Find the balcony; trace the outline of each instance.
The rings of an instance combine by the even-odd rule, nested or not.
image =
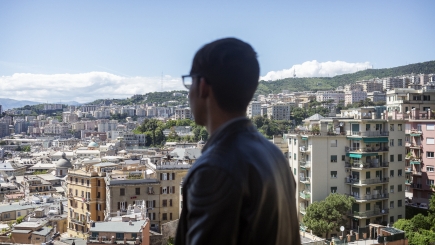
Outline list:
[[[300,198],[307,200],[310,200],[311,193],[307,191],[303,191],[301,192],[300,193]]]
[[[300,177],[300,182],[306,184],[310,184],[310,178],[308,177]]]
[[[356,212],[358,211],[350,212],[348,215],[359,219],[370,218],[370,217],[379,216],[385,215],[389,213],[389,209],[376,209],[372,211]]]
[[[299,209],[300,213],[304,214],[305,216],[306,212],[306,207],[304,206],[300,206]]]
[[[423,189],[423,188],[422,184],[413,183],[412,185],[411,183],[411,187],[414,189]]]
[[[405,180],[405,184],[407,185],[411,185],[413,183],[412,180]]]
[[[300,161],[299,164],[300,162],[300,167],[303,168],[305,168],[306,169],[311,167],[311,161]]]
[[[348,153],[369,153],[382,152],[389,151],[389,147],[387,146],[379,147],[380,146],[376,147],[346,147],[345,150]]]
[[[422,176],[422,172],[416,171],[418,172],[414,172],[411,174],[418,176]]]
[[[385,193],[381,194],[373,194],[361,195],[361,196],[353,194],[346,194],[353,197],[354,197],[357,202],[362,202],[376,200],[384,199],[388,199],[389,198],[389,194],[388,193]]]
[[[365,162],[359,161],[353,162],[345,162],[345,167],[348,168],[363,170],[361,169],[379,168],[388,168],[389,166],[389,162],[375,163]]]
[[[363,180],[359,179],[355,179],[348,177],[347,177],[343,180],[345,180],[345,184],[356,185],[368,185],[382,183],[387,183],[389,182],[389,178],[375,179],[367,179]]]
[[[310,152],[311,148],[310,150],[311,147],[305,146],[300,146],[300,152],[307,153],[305,152]]]
[[[348,131],[347,134],[349,136],[357,136],[368,137],[385,136],[389,136],[389,132],[387,131],[369,131],[361,132],[357,131],[357,132],[352,131]]]
[[[72,217],[70,221],[73,223],[80,225],[85,225],[85,222],[78,219],[74,219]]]
[[[405,169],[405,173],[412,173],[412,171],[411,167],[406,167]]]

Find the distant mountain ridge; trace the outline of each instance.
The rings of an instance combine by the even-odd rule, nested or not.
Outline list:
[[[3,111],[5,110],[17,108],[21,108],[27,105],[31,105],[46,104],[44,103],[39,102],[24,100],[17,100],[6,98],[0,98],[0,105],[2,105],[2,109]],[[82,104],[75,101],[68,101],[66,102],[59,102],[52,103],[50,104],[60,103],[58,104],[76,105],[80,105]]]

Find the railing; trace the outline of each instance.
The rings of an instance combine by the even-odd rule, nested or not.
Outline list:
[[[375,150],[375,147],[345,147],[345,151],[349,153],[352,152],[356,153],[369,152],[380,152],[389,151],[389,147],[387,146],[383,146],[385,147],[377,147]]]
[[[348,177],[347,177],[344,179],[346,184],[362,185],[367,184],[385,183],[389,182],[389,178],[375,179],[367,179],[363,180],[359,179],[355,179]]]
[[[310,168],[311,166],[311,161],[300,161],[300,167]]]
[[[407,167],[406,169],[405,167],[405,172],[411,173],[412,171],[411,167]]]
[[[302,206],[300,206],[299,209],[300,212],[305,213],[306,213],[306,207]]]
[[[359,212],[355,211],[353,212],[349,212],[349,215],[354,217],[365,218],[374,216],[385,215],[389,213],[389,209],[380,209],[378,210],[369,211]]]
[[[387,193],[383,193],[381,194],[373,194],[363,195],[359,196],[359,195],[348,194],[346,195],[354,197],[357,200],[361,201],[370,200],[384,199],[388,199],[389,198],[389,194]]]
[[[300,177],[300,181],[302,182],[306,182],[310,183],[310,178],[308,177]]]
[[[347,134],[349,136],[361,136],[365,137],[382,136],[389,136],[389,132],[387,131],[381,131],[383,132],[377,131],[367,131],[363,132],[357,131],[348,131]]]
[[[304,199],[310,199],[311,193],[303,191],[304,192],[300,192],[300,197]]]
[[[375,163],[371,163],[359,161],[355,162],[345,162],[345,167],[350,168],[358,168],[362,169],[377,168],[389,167],[389,162]]]
[[[422,187],[423,189],[422,184],[418,184],[414,183],[415,184],[411,184],[411,187],[415,189],[422,189]]]
[[[413,183],[411,180],[405,180],[405,184],[409,185]]]
[[[413,172],[412,174],[414,175],[421,176],[422,174],[422,172]]]
[[[308,152],[312,149],[309,149],[312,147],[306,146],[300,146],[300,152]]]
[[[84,225],[85,223],[86,222],[76,219],[72,219],[71,217],[71,222],[81,225]]]

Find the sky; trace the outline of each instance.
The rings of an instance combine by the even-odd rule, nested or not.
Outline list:
[[[433,26],[435,19],[433,12],[435,1],[387,1],[326,1],[320,0],[290,1],[249,1],[245,0],[231,1],[224,0],[216,1],[101,1],[97,0],[89,1],[6,1],[0,1],[0,98],[46,102],[69,101],[90,102],[96,99],[115,98],[126,98],[136,94],[160,91],[182,90],[180,76],[189,73],[193,56],[202,45],[220,38],[235,37],[252,44],[257,53],[261,68],[260,79],[273,80],[290,77],[295,73],[299,77],[333,76],[369,68],[387,68],[434,60],[435,56]]]

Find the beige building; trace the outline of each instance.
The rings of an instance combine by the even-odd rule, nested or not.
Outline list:
[[[387,98],[386,103],[388,111],[394,111],[396,110],[401,113],[405,113],[409,112],[413,109],[419,109],[420,111],[435,110],[435,84],[428,84],[419,89],[397,89],[387,91]]]
[[[68,171],[68,180],[67,184],[68,192],[68,234],[75,237],[86,238],[88,235],[90,221],[100,221],[104,220],[104,211],[106,208],[106,187],[104,179],[106,173],[117,167],[117,164],[110,163],[106,163],[90,164],[76,167],[76,168]]]
[[[392,224],[398,219],[405,217],[405,188],[404,183],[405,177],[403,169],[405,165],[405,145],[398,142],[404,142],[405,134],[403,130],[398,131],[399,125],[404,125],[402,120],[387,120],[388,117],[378,118],[373,108],[361,108],[356,110],[342,111],[342,118],[325,118],[315,122],[319,127],[319,131],[285,135],[289,147],[288,154],[291,167],[297,181],[297,197],[300,222],[302,221],[306,209],[312,202],[324,200],[331,193],[340,193],[352,196],[357,200],[347,215],[349,219],[345,230],[358,230],[358,228],[367,227],[370,223],[385,224]]]

